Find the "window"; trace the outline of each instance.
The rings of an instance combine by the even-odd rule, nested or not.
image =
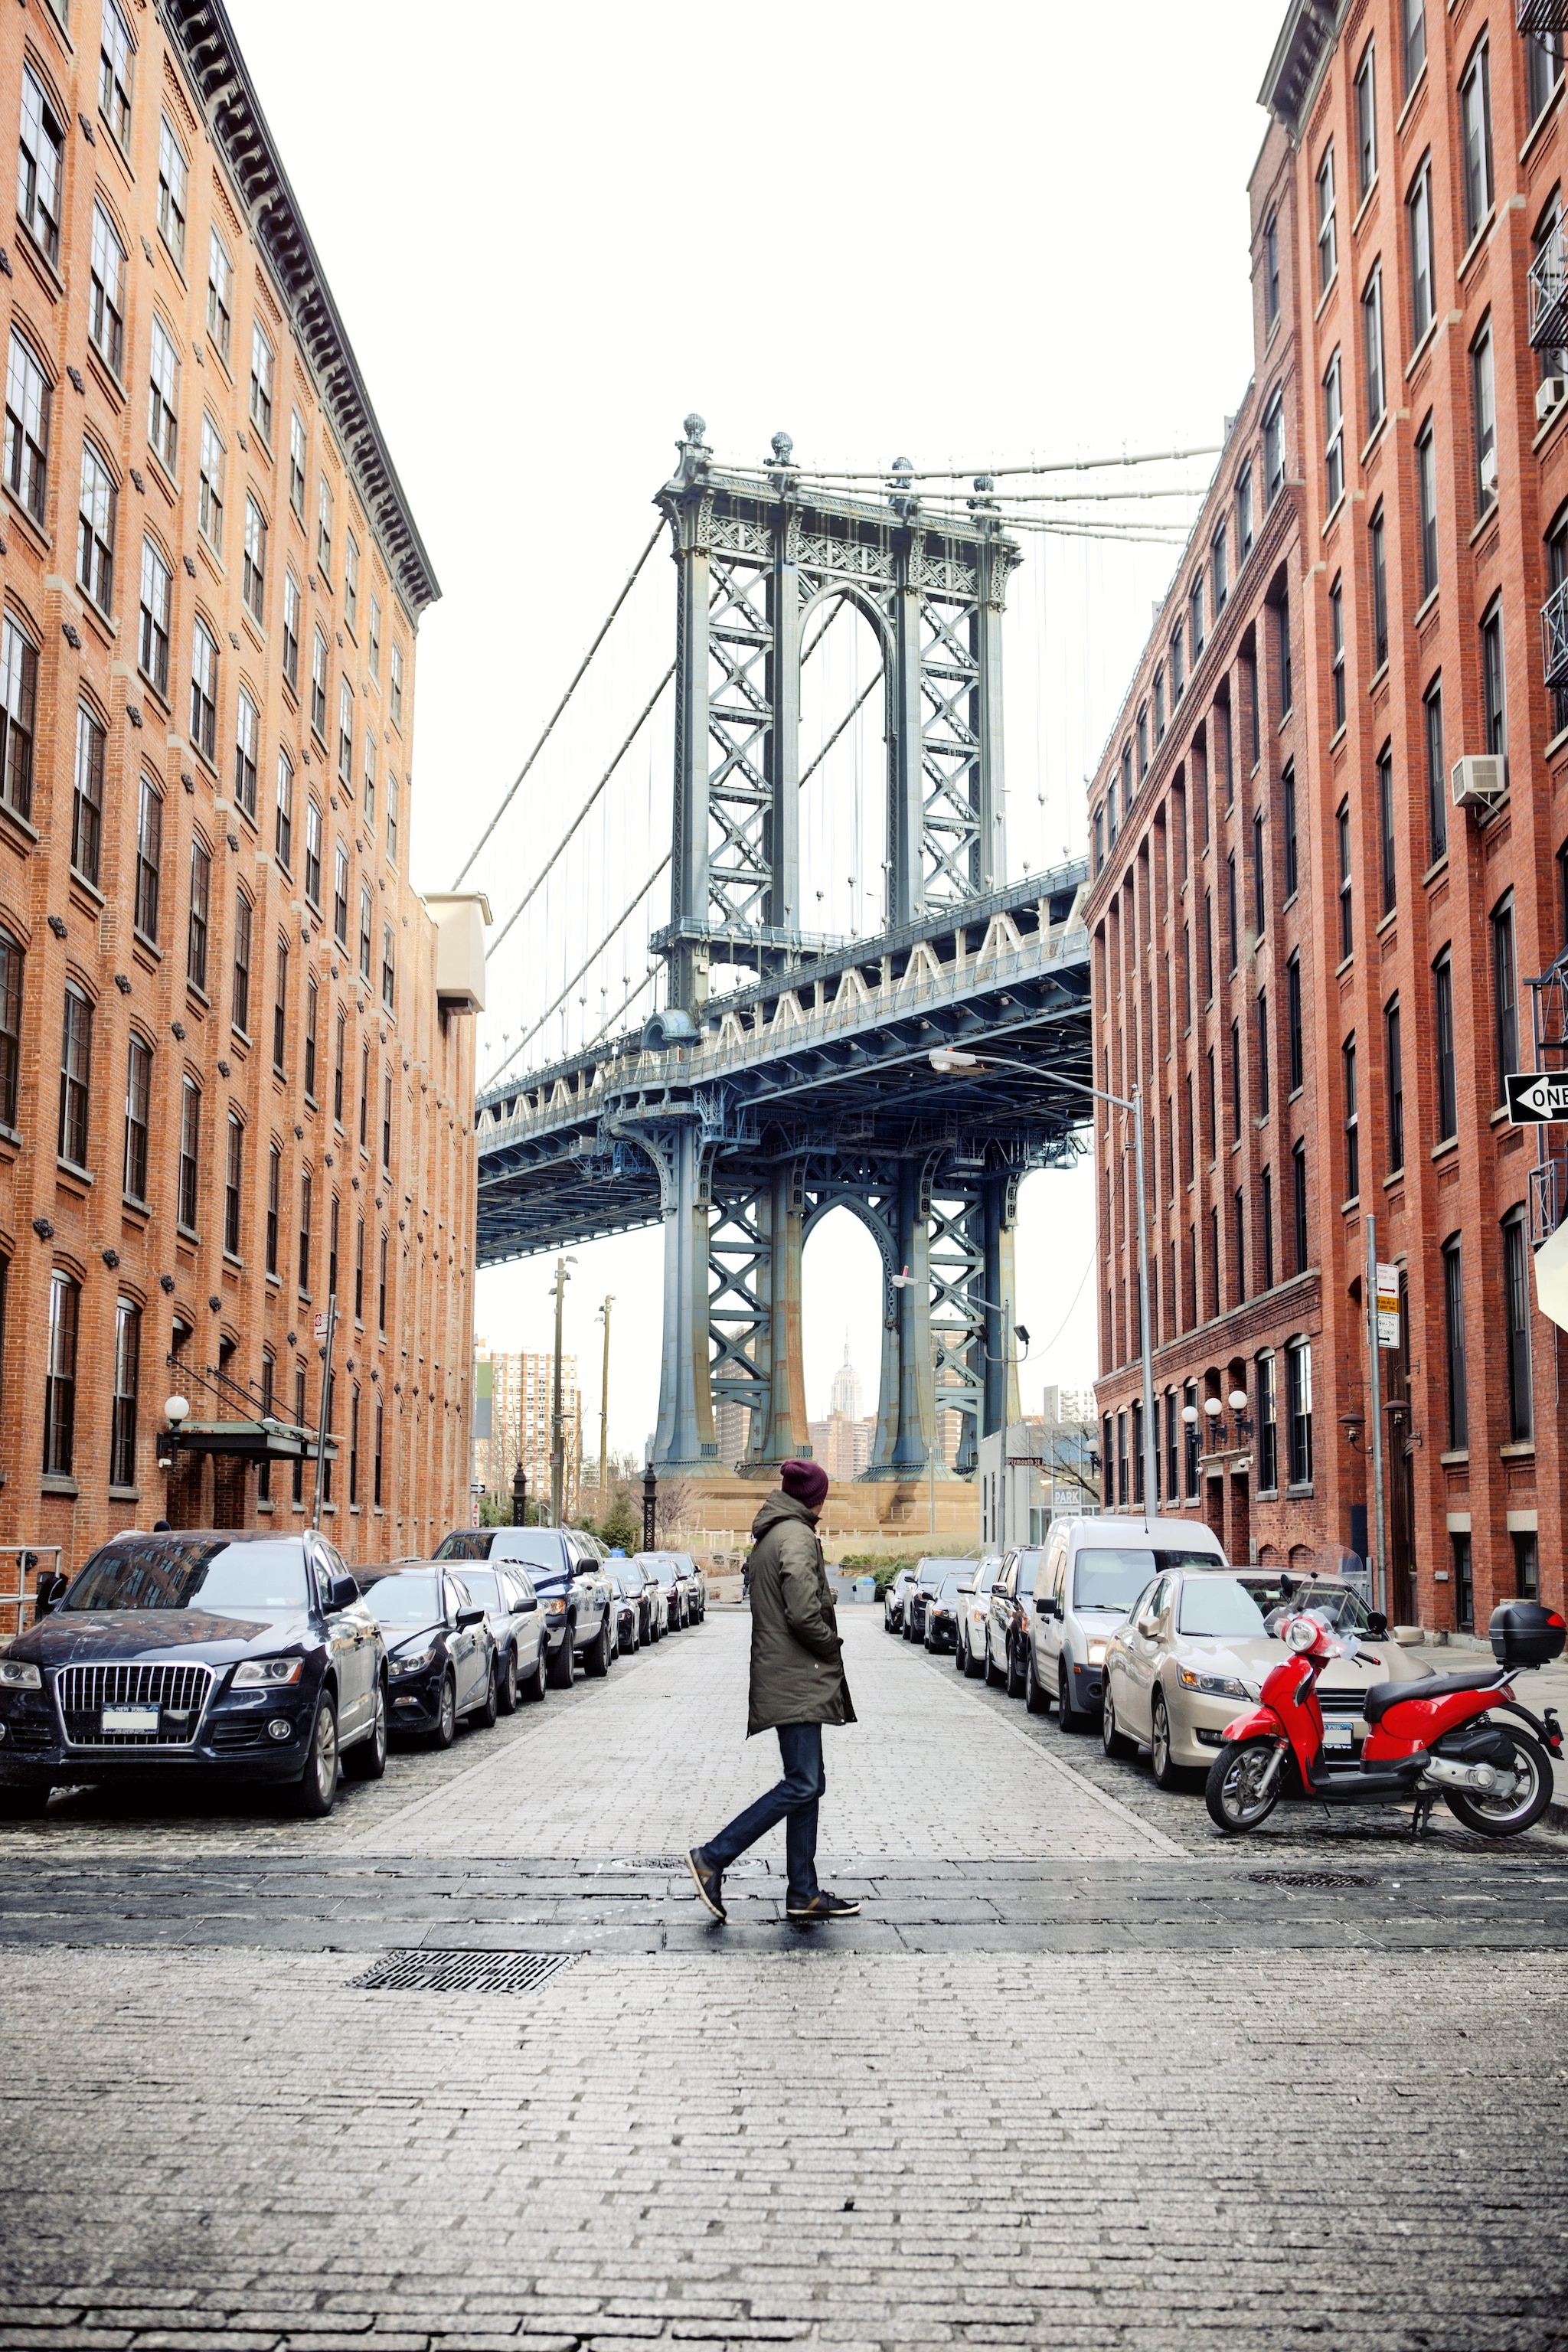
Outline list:
[[[1289,1482],[1295,1486],[1310,1484],[1313,1476],[1312,1439],[1311,1352],[1310,1343],[1300,1340],[1287,1349]]]
[[[306,1372],[302,1364],[296,1368],[295,1381],[294,1419],[297,1426],[304,1427],[306,1410]],[[304,1459],[302,1454],[294,1459],[291,1474],[292,1499],[296,1505],[301,1504],[303,1489]]]
[[[383,1231],[379,1240],[377,1323],[379,1331],[384,1335],[386,1323],[388,1254],[388,1235]]]
[[[1270,509],[1284,483],[1283,411],[1281,394],[1277,392],[1264,416],[1263,436],[1266,511]]]
[[[1202,953],[1202,974],[1205,1003],[1211,1002],[1214,992],[1212,894],[1205,889],[1203,903],[1203,920],[1200,940]]]
[[[211,763],[215,757],[216,748],[218,650],[216,638],[199,616],[194,623],[191,703],[191,735],[194,745]]]
[[[1226,871],[1226,905],[1227,968],[1233,975],[1237,966],[1237,900],[1236,852],[1232,851],[1227,855]]]
[[[1270,1108],[1268,1003],[1266,992],[1261,990],[1256,1001],[1255,1013],[1258,1042],[1258,1106],[1259,1118],[1268,1118]]]
[[[1210,1160],[1217,1158],[1218,1141],[1215,1059],[1214,1047],[1206,1050],[1206,1142]]]
[[[373,1503],[377,1509],[381,1509],[383,1495],[383,1452],[384,1410],[382,1398],[377,1394],[374,1408],[374,1436],[373,1464]]]
[[[1310,1264],[1308,1216],[1306,1154],[1304,1141],[1299,1141],[1292,1147],[1292,1189],[1293,1198],[1292,1219],[1295,1272],[1300,1274],[1307,1272]]]
[[[1385,1064],[1388,1103],[1388,1174],[1395,1173],[1403,1168],[1405,1160],[1401,1023],[1399,1002],[1395,995],[1385,1009]]]
[[[1453,1006],[1452,966],[1450,953],[1445,949],[1434,966],[1434,999],[1437,1086],[1436,1092],[1437,1133],[1439,1142],[1457,1135],[1457,1083]]]
[[[326,584],[330,587],[331,583],[331,542],[333,510],[333,494],[324,474],[319,477],[317,560]]]
[[[209,853],[199,840],[193,840],[191,854],[190,896],[187,957],[187,980],[205,992],[206,981],[208,916],[211,863]]]
[[[276,1276],[279,1270],[278,1254],[281,1174],[281,1150],[275,1141],[269,1146],[265,1235],[266,1270],[268,1275]]]
[[[1131,810],[1134,790],[1132,773],[1131,748],[1130,740],[1123,748],[1121,766],[1122,805],[1125,810]],[[1113,799],[1115,792],[1115,782],[1113,777],[1110,789]]]
[[[340,1219],[341,1215],[340,1197],[334,1191],[330,1201],[327,1286],[329,1297],[336,1297],[338,1286]]]
[[[272,434],[274,357],[271,346],[258,323],[253,323],[249,394],[249,415],[257,429],[269,445]]]
[[[1429,416],[1418,436],[1415,446],[1417,484],[1421,594],[1424,601],[1435,592],[1438,583],[1435,455],[1432,420]]]
[[[86,708],[78,707],[72,825],[71,864],[74,870],[96,888],[100,879],[105,733]]]
[[[1214,739],[1215,758],[1224,794],[1224,803],[1227,813],[1233,803],[1234,783],[1229,701],[1221,698],[1214,705]],[[1207,839],[1208,817],[1208,797],[1205,780],[1202,796],[1205,843]]]
[[[259,719],[256,706],[247,689],[240,688],[237,698],[235,772],[235,799],[239,808],[253,820],[256,814],[259,728]]]
[[[226,364],[230,354],[233,296],[233,263],[215,226],[209,233],[209,268],[206,319],[208,333]]]
[[[7,614],[0,626],[0,742],[4,745],[0,765],[0,797],[24,819],[30,815],[37,659],[37,650]]]
[[[1375,120],[1375,83],[1373,46],[1369,41],[1355,78],[1355,113],[1357,142],[1357,200],[1364,199],[1376,175],[1377,164]]]
[[[1413,345],[1418,346],[1431,329],[1435,314],[1433,214],[1430,154],[1420,164],[1406,199],[1410,254]]]
[[[45,518],[51,394],[47,379],[30,347],[15,330],[10,338],[5,415],[5,478],[7,486],[41,528]]]
[[[151,1080],[153,1058],[151,1046],[139,1035],[132,1033],[128,1045],[124,1144],[123,1191],[134,1201],[146,1202]]]
[[[372,979],[373,940],[373,897],[370,885],[364,882],[362,886],[360,911],[359,967],[361,978],[369,985]]]
[[[131,110],[134,52],[129,29],[115,0],[103,0],[100,26],[100,111],[121,150],[130,147]],[[129,1479],[115,1483],[132,1484]]]
[[[0,1126],[15,1131],[17,1118],[19,1081],[22,978],[25,951],[7,931],[0,929]]]
[[[1342,578],[1337,574],[1329,593],[1332,691],[1332,724],[1335,734],[1346,722],[1345,656],[1342,600]]]
[[[1238,667],[1244,690],[1244,699],[1248,719],[1251,768],[1256,772],[1260,761],[1260,713],[1258,686],[1258,668],[1255,653],[1249,648],[1243,652]],[[1206,803],[1205,799],[1205,840],[1206,836]]]
[[[1293,764],[1288,764],[1281,777],[1281,809],[1285,891],[1287,899],[1295,895],[1299,886],[1298,822],[1296,776]]]
[[[1282,592],[1275,607],[1276,645],[1281,718],[1289,714],[1293,705],[1293,677],[1289,600]]]
[[[1342,1052],[1344,1108],[1345,1169],[1346,1172],[1345,1195],[1346,1201],[1357,1199],[1360,1190],[1359,1118],[1357,1094],[1356,1047],[1353,1037],[1344,1043]]]
[[[1212,608],[1216,619],[1224,608],[1228,597],[1228,587],[1226,525],[1222,521],[1214,538],[1211,548],[1211,572]]]
[[[1440,674],[1430,683],[1424,698],[1426,727],[1428,812],[1431,857],[1434,862],[1447,852],[1447,788],[1444,762],[1442,687]]]
[[[315,974],[307,969],[306,981],[306,993],[304,1090],[307,1099],[313,1102],[316,1097],[319,986]]]
[[[1401,0],[1401,4],[1405,95],[1409,95],[1425,68],[1426,57],[1425,0]]]
[[[349,1501],[351,1507],[358,1507],[360,1499],[359,1486],[359,1431],[361,1406],[361,1388],[357,1381],[353,1384],[350,1412],[349,1457]]]
[[[31,67],[23,67],[16,209],[18,218],[52,264],[58,265],[64,131]]]
[[[1514,1530],[1511,1534],[1515,1575],[1515,1598],[1534,1601],[1539,1600],[1539,1538],[1536,1531]]]
[[[1383,915],[1390,914],[1396,903],[1396,877],[1394,814],[1391,743],[1386,743],[1377,757],[1376,772],[1380,825]]]
[[[68,982],[64,998],[58,1151],[60,1158],[78,1167],[86,1167],[90,1076],[92,1010],[81,989]]]
[[[344,592],[344,617],[346,625],[357,633],[360,550],[352,530],[345,532]]]
[[[362,1215],[356,1219],[356,1230],[353,1287],[353,1314],[356,1324],[363,1323],[364,1281],[364,1219]]]
[[[1277,215],[1271,211],[1265,224],[1264,243],[1266,331],[1272,331],[1279,313],[1279,239]]]
[[[363,819],[367,830],[374,832],[375,821],[375,795],[376,761],[374,739],[368,727],[365,730],[363,751]]]
[[[1266,1354],[1256,1360],[1254,1388],[1258,1442],[1258,1486],[1262,1490],[1271,1492],[1278,1488],[1278,1410],[1274,1357]]]
[[[368,1105],[370,1090],[370,1045],[367,1037],[362,1041],[360,1073],[358,1140],[362,1149],[368,1149]]]
[[[1518,1048],[1517,980],[1515,951],[1513,900],[1511,891],[1500,901],[1490,919],[1495,1066],[1495,1100],[1500,1104],[1506,1097],[1505,1076],[1519,1069]]]
[[[1253,850],[1252,855],[1254,932],[1260,937],[1266,929],[1267,904],[1264,815],[1260,807],[1255,813],[1253,823]]]
[[[1532,275],[1538,270],[1545,281],[1561,284],[1563,255],[1563,222],[1560,190],[1554,189],[1539,220],[1533,237]],[[1568,373],[1568,349],[1558,345],[1537,345],[1537,358],[1541,380]]]
[[[352,791],[353,733],[353,696],[349,681],[344,677],[340,679],[340,709],[338,748],[338,772],[340,782]]]
[[[74,1455],[74,1411],[79,1300],[79,1287],[65,1271],[56,1269],[51,1276],[44,1423],[43,1473],[47,1476],[71,1477]]]
[[[1173,710],[1182,698],[1184,689],[1184,629],[1178,624],[1171,641],[1171,664]]]
[[[338,944],[346,950],[348,943],[349,857],[346,846],[341,839],[335,844],[333,911],[333,933]]]
[[[271,1354],[263,1354],[260,1374],[260,1394],[261,1412],[263,1419],[272,1419],[274,1412],[275,1364]],[[271,1502],[271,1464],[265,1458],[258,1463],[257,1491],[258,1501]]]
[[[313,639],[310,720],[312,730],[324,748],[326,738],[327,716],[328,644],[325,632],[318,625]]]
[[[386,854],[389,864],[395,867],[398,860],[398,837],[400,791],[397,776],[389,771],[387,778],[386,817]]]
[[[393,1075],[390,1066],[384,1072],[383,1082],[382,1128],[382,1161],[384,1169],[390,1169],[393,1114]]]
[[[1386,395],[1381,268],[1375,266],[1363,296],[1362,311],[1366,405],[1366,433],[1369,436],[1384,414]]]
[[[1249,462],[1243,464],[1237,478],[1236,488],[1238,567],[1245,565],[1253,545],[1253,509],[1251,468]]]
[[[1508,1371],[1510,1440],[1515,1444],[1529,1443],[1533,1437],[1530,1336],[1531,1258],[1522,1208],[1515,1208],[1502,1222],[1504,1304]]]
[[[401,731],[403,712],[403,686],[404,667],[402,648],[395,638],[391,646],[390,665],[390,713],[393,724]]]
[[[1325,472],[1325,505],[1331,512],[1339,502],[1344,491],[1342,389],[1341,352],[1336,349],[1331,359],[1323,381]]]
[[[264,624],[267,526],[260,508],[253,496],[247,494],[242,585],[244,603],[258,624]]]
[[[1331,141],[1325,152],[1316,176],[1317,202],[1317,236],[1320,292],[1326,289],[1334,277],[1337,267],[1337,233],[1335,215],[1335,186],[1333,150]]]
[[[240,1254],[244,1125],[238,1114],[231,1109],[227,1117],[225,1183],[224,1232],[224,1250],[229,1256],[237,1258]]]
[[[290,502],[302,523],[305,505],[307,446],[305,430],[298,410],[294,408],[291,412],[289,454],[289,491]]]
[[[1562,79],[1563,70],[1563,35],[1561,29],[1552,28],[1526,34],[1525,47],[1529,115],[1532,123],[1539,118]]]
[[[1233,1019],[1230,1027],[1230,1100],[1232,1141],[1239,1141],[1243,1126],[1242,1060],[1239,1021]]]
[[[172,474],[174,469],[178,445],[177,412],[178,408],[179,364],[176,346],[160,317],[154,316],[152,323],[148,436],[151,448]]]
[[[1483,717],[1485,748],[1489,753],[1506,755],[1506,722],[1501,608],[1500,600],[1490,607],[1481,625],[1482,654]]]
[[[1468,1440],[1462,1258],[1460,1236],[1452,1236],[1442,1247],[1447,1386],[1447,1451],[1467,1450]]]
[[[181,1226],[193,1233],[196,1226],[200,1148],[201,1091],[195,1080],[187,1076],[183,1081],[177,1171],[177,1220]]]
[[[1148,717],[1146,708],[1139,709],[1136,730],[1138,753],[1138,779],[1141,784],[1147,773],[1149,754]],[[1115,797],[1113,790],[1110,798],[1111,840],[1115,838]]]
[[[1474,486],[1478,518],[1488,510],[1497,496],[1498,470],[1496,442],[1492,340],[1489,320],[1481,329],[1471,347],[1471,377],[1475,469]]]
[[[233,1026],[243,1034],[248,1031],[250,971],[252,945],[252,904],[241,888],[236,895],[236,905],[231,1015]]]
[[[152,943],[157,943],[161,872],[162,798],[151,779],[144,775],[141,779],[138,817],[133,928]]]
[[[159,233],[182,272],[184,259],[188,180],[188,170],[185,158],[165,116],[161,121],[157,200],[157,218]]]
[[[383,1004],[389,1013],[395,1011],[395,934],[391,921],[384,922],[381,990]]]
[[[369,664],[372,676],[380,679],[380,656],[382,610],[379,598],[373,590],[370,599],[368,637]]]
[[[170,568],[151,540],[144,539],[142,562],[140,607],[139,666],[160,697],[168,697],[172,577]]]
[[[1291,955],[1287,963],[1287,1020],[1289,1091],[1294,1094],[1303,1086],[1303,1045],[1301,986],[1299,951]]]
[[[1491,208],[1493,198],[1489,44],[1483,37],[1473,52],[1459,86],[1459,103],[1466,245],[1474,239]]]
[[[124,327],[126,251],[101,205],[94,204],[89,298],[89,340],[117,380],[122,375]]]
[[[291,871],[292,804],[292,768],[286,752],[280,748],[279,754],[276,788],[275,851],[279,863],[286,872]]]
[[[1163,665],[1155,669],[1152,685],[1153,732],[1156,746],[1162,741],[1165,729],[1164,689],[1164,673]]]
[[[222,545],[226,452],[214,420],[204,410],[201,433],[198,520],[201,531],[216,553],[221,556]]]
[[[1260,1219],[1263,1261],[1263,1284],[1266,1290],[1271,1289],[1275,1283],[1272,1185],[1272,1171],[1267,1166],[1260,1173]]]
[[[1369,530],[1373,631],[1373,676],[1387,663],[1389,647],[1384,509],[1380,502],[1371,520]]]
[[[336,1013],[333,1074],[333,1115],[335,1122],[341,1127],[343,1120],[343,1107],[347,1019],[345,1009],[340,1006]]]
[[[308,800],[305,835],[304,887],[306,898],[311,906],[319,908],[321,899],[321,872],[322,823],[320,806],[313,798]]]
[[[286,571],[283,597],[283,632],[282,662],[284,678],[291,692],[298,696],[300,620],[300,591],[291,571]]]
[[[1342,803],[1336,815],[1339,870],[1340,952],[1342,961],[1352,954],[1353,948],[1352,854],[1349,808],[1347,801]]]
[[[279,937],[277,945],[272,1056],[274,1067],[281,1074],[284,1070],[286,1029],[289,948],[286,940]]]
[[[310,1172],[305,1171],[301,1176],[298,1263],[298,1287],[302,1294],[309,1292],[311,1230],[311,1202],[312,1181]]]

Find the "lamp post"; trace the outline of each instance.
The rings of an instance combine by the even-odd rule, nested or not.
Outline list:
[[[555,1281],[552,1293],[555,1302],[555,1317],[550,1466],[551,1479],[551,1524],[558,1528],[563,1520],[564,1445],[562,1348],[564,1288],[571,1277],[566,1269],[576,1263],[574,1256],[558,1256]]]
[[[994,1068],[1016,1070],[1037,1081],[1048,1078],[1050,1085],[1064,1087],[1131,1113],[1134,1125],[1135,1168],[1138,1201],[1139,1293],[1142,1404],[1142,1445],[1144,1517],[1152,1515],[1155,1504],[1156,1462],[1152,1331],[1150,1315],[1142,1090],[1136,1085],[1130,1099],[1062,1075],[1042,1072],[1030,1064],[994,1055],[978,1055],[954,1048],[938,1048],[927,1055],[932,1069],[942,1075],[983,1072]]]
[[[528,1481],[523,1463],[520,1454],[515,1466],[512,1482],[512,1524],[518,1528],[526,1525],[527,1490]]]
[[[607,1295],[598,1311],[604,1325],[604,1341],[601,1396],[601,1438],[598,1479],[600,1511],[603,1517],[607,1486],[607,1402],[610,1360],[610,1328],[613,1295]]]

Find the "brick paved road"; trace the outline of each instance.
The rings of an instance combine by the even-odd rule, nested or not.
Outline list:
[[[260,2347],[566,2346],[595,2352],[653,2341],[1165,2347],[1200,2332],[1241,2352],[1327,2346],[1393,2352],[1547,2352],[1563,2334],[1568,1842],[1540,1833],[1500,1855],[1448,1830],[1413,1849],[1398,1816],[1366,1815],[1351,1836],[1299,1808],[1277,1835],[1237,1850],[1213,1838],[1198,1798],[1175,1799],[882,1633],[869,1614],[847,1620],[860,1726],[831,1738],[824,1840],[868,1903],[858,1927],[804,1940],[778,1923],[777,1843],[732,1881],[734,1927],[706,1927],[670,1862],[691,1835],[763,1785],[765,1744],[740,1748],[746,1624],[721,1618],[439,1758],[405,1759],[313,1830],[243,1805],[180,1824],[83,1796],[0,1843],[0,2345]],[[383,1948],[418,1943],[574,1951],[571,1967],[524,1995],[366,1991],[350,1982]],[[1290,1885],[1313,1870],[1361,1885]]]

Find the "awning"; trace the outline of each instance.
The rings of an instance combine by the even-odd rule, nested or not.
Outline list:
[[[226,1455],[251,1461],[314,1459],[318,1444],[316,1433],[269,1418],[250,1420],[185,1421],[176,1429],[159,1433],[159,1452],[184,1452],[200,1454]],[[325,1445],[325,1461],[333,1463],[338,1457],[338,1441],[329,1433]]]

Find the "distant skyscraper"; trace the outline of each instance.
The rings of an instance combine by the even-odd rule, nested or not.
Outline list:
[[[862,1419],[863,1406],[861,1383],[850,1360],[848,1340],[847,1333],[843,1360],[834,1376],[831,1391],[830,1413],[842,1415],[850,1422]]]

